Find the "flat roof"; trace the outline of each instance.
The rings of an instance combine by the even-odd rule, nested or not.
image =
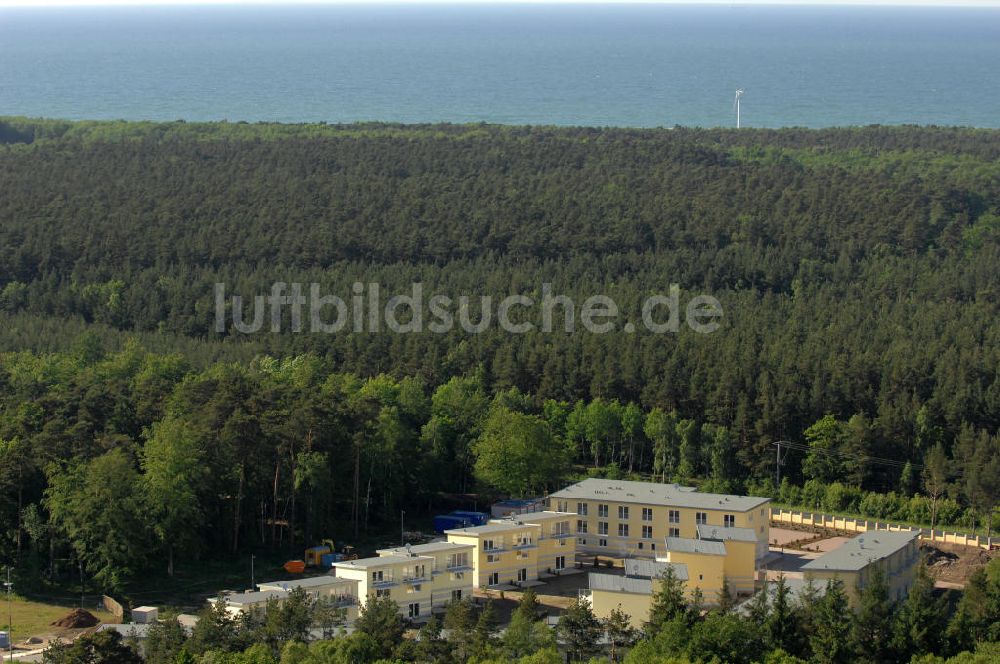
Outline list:
[[[262,591],[258,591],[242,593],[235,593],[224,596],[225,601],[229,604],[241,605],[265,602],[270,599],[282,599],[288,596],[288,592],[284,590],[266,590]]]
[[[136,623],[124,624],[117,624],[105,623],[97,627],[97,632],[116,631],[124,637],[146,638],[153,624],[140,624]]]
[[[648,482],[589,478],[551,494],[550,498],[583,500],[606,501],[725,511],[745,512],[769,502],[769,498],[730,495],[697,492],[694,487]]]
[[[578,516],[576,512],[564,512],[545,510],[526,513],[512,514],[506,517],[491,520],[491,523],[510,522],[525,524],[532,524],[559,519],[567,519]]]
[[[439,541],[405,547],[395,547],[376,550],[378,554],[406,555],[408,551],[418,555],[423,555],[452,550],[474,549],[476,545],[444,541]]]
[[[590,590],[630,593],[634,594],[651,595],[653,591],[653,582],[650,578],[630,577],[614,574],[590,572],[587,577]]]
[[[708,540],[729,541],[756,542],[757,538],[755,531],[751,528],[735,527],[725,527],[702,524],[697,524],[697,536],[699,539]]]
[[[519,531],[536,524],[524,523],[520,523],[508,520],[498,520],[479,526],[472,526],[464,528],[454,529],[450,529],[443,531],[447,535],[453,534],[473,536],[514,531]]]
[[[262,588],[267,587],[275,587],[284,590],[290,590],[294,588],[312,588],[340,584],[348,584],[355,581],[331,575],[323,575],[321,576],[309,577],[298,579],[263,582],[257,585]]]
[[[824,570],[847,571],[857,571],[871,563],[887,557],[906,547],[909,543],[920,535],[920,531],[890,531],[874,530],[865,532],[846,542],[835,550],[826,553],[802,566],[802,570],[820,571]]]
[[[624,566],[626,576],[635,577],[643,577],[651,579],[658,579],[665,573],[668,568],[673,568],[675,577],[680,580],[684,581],[688,580],[688,572],[687,565],[682,563],[672,563],[664,561],[637,558],[633,559],[626,559]]]
[[[431,556],[415,555],[411,556],[405,555],[392,555],[371,557],[349,561],[344,561],[336,563],[336,568],[339,569],[350,567],[361,569],[411,562],[424,561],[430,561],[434,560]]]
[[[709,540],[704,540],[689,538],[665,537],[665,545],[667,550],[676,552],[726,556],[726,548],[724,542]]]
[[[747,616],[756,596],[761,593],[767,593],[767,600],[773,604],[777,589],[777,581],[766,581],[764,587],[758,590],[750,597],[736,604],[735,611],[741,615]],[[809,580],[793,577],[784,578],[790,597],[802,601],[805,597],[805,593],[809,585]],[[812,586],[816,598],[822,597],[825,593],[825,585],[814,582]]]

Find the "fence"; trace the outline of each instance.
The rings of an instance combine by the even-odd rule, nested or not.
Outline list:
[[[925,528],[919,528],[877,520],[855,518],[811,512],[771,508],[771,522],[817,527],[856,533],[872,530],[903,531],[920,531],[920,539],[931,542],[987,549],[1000,548],[1000,541],[996,538]]]

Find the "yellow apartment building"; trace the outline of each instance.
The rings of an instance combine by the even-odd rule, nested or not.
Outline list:
[[[699,525],[696,532],[698,540],[721,542],[725,544],[726,552],[723,568],[723,573],[728,581],[731,594],[753,594],[755,588],[757,539],[756,533],[748,528],[729,528],[706,525]]]
[[[694,488],[670,484],[589,478],[550,495],[547,499],[548,509],[563,512],[576,512],[575,532],[577,539],[577,550],[582,553],[625,558],[632,557],[654,558],[664,552],[656,547],[665,537],[697,539],[697,526],[712,526],[747,529],[755,534],[755,563],[768,554],[769,520],[769,498],[762,498],[697,492]]]
[[[377,550],[379,557],[418,556],[432,557],[434,561],[430,568],[432,583],[430,604],[432,611],[443,610],[449,602],[463,599],[471,596],[471,591],[474,571],[473,560],[475,549],[474,545],[443,541]]]
[[[535,585],[541,576],[555,574],[575,564],[575,543],[572,527],[573,514],[547,511],[516,515],[509,519],[494,520],[484,525],[444,531],[449,542],[474,546],[475,553],[472,558],[474,567],[473,586],[477,588]]]
[[[244,593],[233,593],[222,596],[228,613],[233,616],[256,610],[264,612],[270,602],[282,603],[293,589],[302,589],[308,595],[318,600],[324,601],[345,610],[347,622],[353,621],[356,617],[358,609],[358,586],[355,581],[338,578],[332,575],[319,576],[280,581],[271,581],[258,584],[258,590]],[[210,598],[209,603],[214,604],[219,598]]]
[[[408,553],[389,553],[375,557],[337,563],[335,573],[337,577],[358,581],[358,597],[362,608],[370,597],[389,597],[396,602],[403,616],[418,621],[430,618],[433,609],[441,606],[454,599],[470,596],[472,591],[472,580],[465,569],[440,569],[437,565],[438,558],[434,555],[423,555],[412,551]]]
[[[659,579],[665,572],[667,567],[672,567],[676,578],[686,583],[688,579],[688,570],[684,564],[674,564],[646,559],[630,559],[625,561],[625,575],[606,573],[589,573],[588,578],[589,589],[581,591],[581,597],[589,602],[596,617],[606,619],[614,609],[619,609],[628,615],[633,628],[642,629],[648,620],[653,596],[658,589]]]
[[[857,608],[861,592],[869,581],[874,568],[881,568],[888,585],[890,599],[900,601],[908,595],[920,556],[918,546],[919,531],[890,531],[874,530],[865,532],[850,540],[840,547],[809,562],[801,567],[806,579],[812,579],[819,585],[824,585],[828,579],[838,579],[843,583],[845,592],[851,605]]]
[[[663,561],[675,564],[684,564],[688,572],[688,579],[686,585],[689,595],[696,588],[700,589],[706,604],[717,604],[723,587],[727,555],[727,547],[725,542],[684,538],[666,537],[664,544]]]

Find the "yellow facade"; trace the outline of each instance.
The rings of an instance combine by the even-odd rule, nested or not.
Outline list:
[[[858,607],[861,592],[869,582],[876,567],[881,570],[887,583],[889,598],[898,602],[906,597],[913,583],[916,567],[920,558],[918,546],[919,532],[868,531],[843,545],[839,548],[809,562],[802,568],[806,579],[811,579],[818,585],[825,585],[827,581],[832,579],[841,581],[851,607]]]
[[[655,557],[663,553],[662,544],[664,537],[696,538],[698,524],[752,529],[756,536],[755,561],[762,558],[768,553],[769,521],[769,499],[699,493],[688,487],[654,483],[589,479],[548,496],[549,510],[578,513],[573,527],[577,537],[577,550],[582,553],[620,557]]]
[[[629,616],[630,625],[635,629],[643,629],[645,624],[648,620],[653,597],[652,593],[638,593],[615,591],[591,590],[588,596],[592,610],[597,618],[603,620],[607,619],[613,610],[619,609]]]
[[[372,597],[390,597],[398,605],[402,616],[417,620],[428,618],[434,609],[439,609],[451,601],[471,596],[473,584],[467,569],[440,567],[435,555],[403,554],[388,553],[377,557],[338,563],[335,569],[336,577],[356,580],[358,584],[358,595],[361,607]]]
[[[668,562],[687,566],[688,578],[684,586],[690,596],[696,588],[700,589],[705,604],[717,604],[722,590],[727,555],[722,555],[698,552],[667,551],[662,559]],[[654,580],[654,593],[657,588],[658,581]]]
[[[495,520],[485,525],[444,531],[450,542],[474,546],[473,564],[474,568],[473,585],[478,588],[484,588],[509,585],[515,586],[537,582],[540,576],[557,573],[575,564],[575,543],[571,525],[574,514],[545,512],[520,514],[511,519]]]

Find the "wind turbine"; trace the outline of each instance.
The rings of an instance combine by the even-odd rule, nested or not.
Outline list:
[[[734,105],[734,109],[736,113],[736,126],[738,129],[741,128],[741,98],[744,93],[744,89],[737,89],[735,95]]]

